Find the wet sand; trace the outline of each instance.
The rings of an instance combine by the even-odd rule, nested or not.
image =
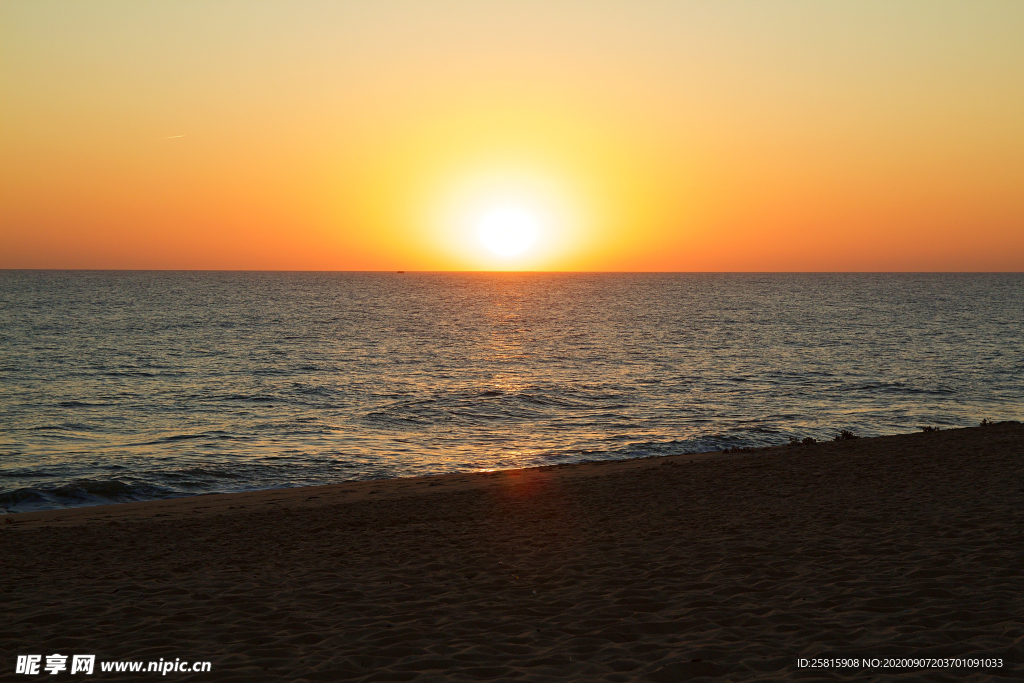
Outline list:
[[[633,681],[829,679],[886,680],[1020,680],[1024,666],[1024,425],[1005,423],[994,426],[776,448],[750,453],[690,455],[466,475],[455,475],[209,496],[0,517],[1,681],[34,679],[14,673],[16,654],[96,654],[98,661],[175,659],[212,661],[211,673],[121,674],[97,672],[91,678],[59,674],[59,680],[411,681]],[[1002,657],[1003,669],[811,669],[798,667],[798,658],[837,657]]]

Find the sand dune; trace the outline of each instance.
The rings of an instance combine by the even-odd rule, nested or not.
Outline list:
[[[1021,677],[1024,653],[1024,426],[1006,423],[994,426],[771,449],[752,453],[687,456],[211,496],[5,517],[1,536],[3,617],[0,633],[0,680],[33,680],[14,673],[16,654],[95,653],[99,660],[209,659],[211,673],[169,673],[164,680],[273,681],[465,681],[486,680],[559,681],[852,679],[1009,680]],[[834,657],[1002,657],[1003,669],[808,669],[797,666],[797,658]],[[94,680],[153,680],[158,674],[97,673]]]

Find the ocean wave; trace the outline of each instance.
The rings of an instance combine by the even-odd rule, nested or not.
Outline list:
[[[616,411],[624,408],[623,393],[604,390],[599,391],[560,387],[551,389],[530,388],[517,391],[506,391],[491,389],[436,394],[432,396],[409,398],[395,401],[381,409],[366,413],[364,420],[378,425],[397,424],[430,424],[438,422],[487,422],[497,420],[526,420],[539,418],[561,411],[583,415],[592,410]]]
[[[237,479],[240,475],[230,472],[214,469],[199,467],[193,467],[174,471],[171,475],[178,476],[200,476],[227,479]]]
[[[299,394],[314,396],[329,396],[336,395],[340,393],[338,389],[334,387],[315,386],[305,385],[296,385],[294,391]]]
[[[215,440],[224,441],[245,440],[250,437],[240,436],[223,432],[215,431],[213,432],[205,432],[193,434],[174,434],[140,442],[133,442],[125,445],[134,447],[141,446],[149,446],[171,444],[181,442],[200,440]]]
[[[0,478],[16,478],[20,479],[25,478],[44,478],[57,477],[61,476],[59,473],[36,469],[20,469],[18,470],[11,470],[4,472],[0,472]]]
[[[31,488],[20,488],[8,492],[0,493],[0,508],[4,508],[7,511],[15,510],[19,508],[32,508],[38,505],[48,503],[47,499],[39,490]]]
[[[28,428],[32,431],[72,431],[76,432],[87,431],[94,431],[93,427],[85,423],[75,422],[68,422],[60,424],[53,424],[39,425]]]
[[[848,380],[839,384],[836,388],[842,392],[862,392],[897,395],[949,395],[957,393],[957,388],[932,379],[919,378],[917,379],[889,380],[879,379],[875,380],[857,381]]]
[[[80,479],[67,484],[50,487],[23,487],[0,494],[0,507],[10,511],[23,511],[128,502],[164,498],[175,495],[174,491],[166,488],[144,483],[132,483],[119,480],[102,480]]]

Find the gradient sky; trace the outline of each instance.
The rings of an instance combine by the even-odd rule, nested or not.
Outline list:
[[[317,2],[7,2],[0,13],[0,268],[423,270],[806,271],[1024,270],[1024,2],[727,2],[456,0]],[[495,206],[515,206],[535,216],[543,228],[536,245],[518,257],[486,253],[473,232],[480,215]]]

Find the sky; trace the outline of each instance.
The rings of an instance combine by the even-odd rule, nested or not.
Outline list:
[[[0,268],[347,270],[742,271],[1022,271],[1024,260],[1024,3],[967,1],[663,2],[659,0],[414,0],[246,2],[62,2],[5,0],[0,12]]]

